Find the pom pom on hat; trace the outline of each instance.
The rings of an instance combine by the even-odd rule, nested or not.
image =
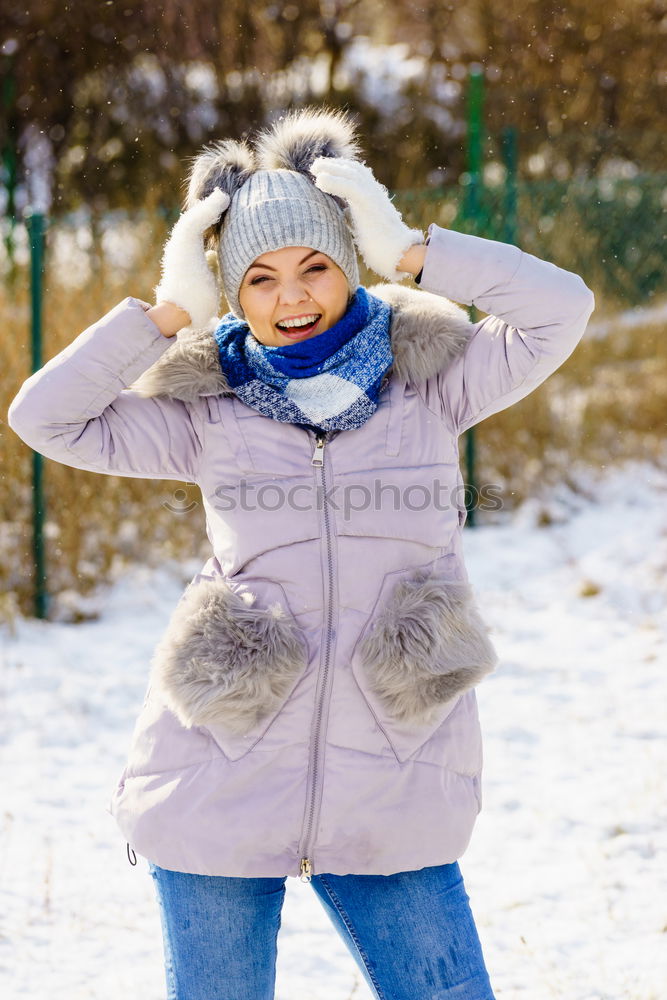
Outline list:
[[[184,209],[188,209],[196,202],[204,198],[217,188],[222,188],[231,198],[249,178],[256,169],[255,157],[252,149],[244,142],[233,140],[221,140],[203,148],[197,155],[191,158],[191,165],[185,182],[187,186]]]
[[[356,139],[354,125],[344,112],[305,109],[292,112],[275,123],[271,128],[259,134],[255,144],[258,168],[267,170],[286,169],[308,174],[311,164],[319,157],[344,157],[358,160],[361,151]]]

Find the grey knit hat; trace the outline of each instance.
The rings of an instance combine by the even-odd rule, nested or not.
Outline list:
[[[289,246],[303,246],[323,252],[341,268],[353,292],[360,282],[355,248],[343,212],[331,196],[321,191],[302,173],[285,169],[272,170],[259,170],[238,190],[225,214],[219,245],[220,267],[224,290],[231,310],[239,317],[243,315],[238,298],[239,288],[246,272],[255,259],[263,253]]]
[[[289,246],[304,246],[323,252],[337,264],[346,276],[352,294],[359,284],[357,257],[343,202],[316,187],[308,169],[318,156],[343,156],[357,159],[359,152],[352,123],[344,113],[306,109],[291,114],[258,136],[253,148],[244,143],[225,140],[206,148],[193,159],[185,205],[186,209],[219,186],[231,196],[231,203],[209,238],[217,249],[223,287],[231,311],[240,318],[244,317],[238,295],[243,278],[250,265],[263,253]]]

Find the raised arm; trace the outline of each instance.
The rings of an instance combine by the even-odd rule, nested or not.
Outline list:
[[[182,213],[173,228],[162,255],[161,280],[155,291],[157,303],[154,307],[133,297],[126,298],[26,381],[9,407],[8,422],[19,436],[36,451],[64,464],[92,471],[134,477],[196,481],[202,444],[194,408],[179,400],[143,397],[128,387],[170,347],[169,338],[185,325],[203,326],[217,311],[219,296],[218,282],[208,267],[202,235],[229,206],[229,195],[217,188]]]
[[[460,304],[474,304],[490,315],[475,325],[469,344],[459,360],[423,387],[428,406],[437,407],[458,433],[526,396],[566,360],[582,336],[594,307],[594,294],[577,275],[509,245],[431,226],[429,243],[426,247],[421,233],[406,226],[386,192],[366,165],[347,158],[320,158],[310,168],[320,188],[347,201],[356,243],[369,267],[382,276],[394,281],[409,273],[420,278],[421,288],[447,297]]]
[[[436,377],[434,386],[427,387],[427,392],[435,392],[446,417],[460,433],[489,416],[527,396],[567,359],[583,335],[595,304],[594,296],[580,276],[527,253],[512,245],[455,232],[431,225],[429,244],[424,253],[420,285],[424,290],[443,295],[461,304],[473,304],[489,315],[475,324],[466,350],[456,362]]]
[[[69,466],[98,472],[132,477],[196,481],[201,447],[197,418],[186,404],[178,400],[145,398],[126,388],[160,357],[172,342],[148,313],[151,305],[128,296],[25,381],[8,410],[8,424],[33,450]],[[169,330],[162,307],[157,306],[153,315]]]

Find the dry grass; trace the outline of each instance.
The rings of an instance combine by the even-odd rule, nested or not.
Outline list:
[[[501,485],[505,508],[560,482],[573,480],[573,466],[606,466],[632,458],[663,462],[667,414],[667,338],[661,324],[625,331],[609,317],[609,333],[603,338],[585,340],[557,374],[524,401],[482,423],[476,430],[478,449],[478,481]],[[75,619],[84,615],[85,602],[72,600],[72,595],[86,595],[121,569],[125,561],[140,560],[151,564],[205,557],[207,547],[201,503],[188,512],[175,513],[164,505],[187,507],[199,496],[195,488],[187,486],[187,503],[179,503],[178,483],[154,482],[84,473],[45,459],[46,537],[49,589],[54,596],[51,615]],[[0,287],[4,367],[0,385],[2,476],[0,555],[0,621],[19,611],[32,613],[31,494],[32,453],[3,422],[9,403],[30,371],[28,275],[19,267],[15,282]],[[50,358],[128,293],[149,300],[158,277],[159,254],[167,228],[151,222],[149,234],[120,267],[99,256],[88,280],[79,290],[63,286],[53,265],[46,267],[44,361]],[[605,314],[605,304],[599,302],[595,318]]]

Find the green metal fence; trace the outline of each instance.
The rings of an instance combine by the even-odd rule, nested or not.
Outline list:
[[[466,211],[465,187],[426,191],[397,193],[396,202],[411,223],[424,227],[432,222],[487,238],[516,243],[524,250],[580,274],[594,290],[598,301],[621,308],[648,304],[653,297],[667,293],[667,173],[639,174],[633,178],[550,180],[520,180],[508,169],[504,181],[493,186],[485,185],[476,192],[477,207],[474,216]]]

